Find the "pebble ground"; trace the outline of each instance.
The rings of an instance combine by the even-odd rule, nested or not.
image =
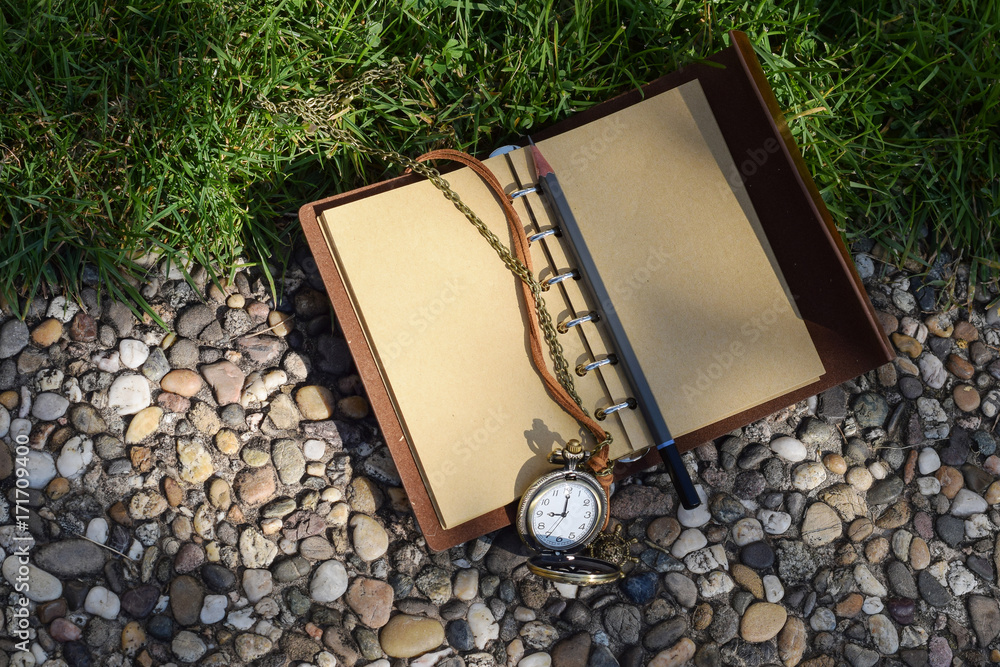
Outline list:
[[[898,354],[897,361],[685,454],[705,504],[691,513],[677,508],[667,474],[654,468],[618,485],[612,500],[612,520],[638,541],[623,581],[591,589],[553,585],[528,573],[517,537],[508,529],[437,554],[425,546],[342,339],[331,325],[330,308],[312,258],[300,249],[278,305],[258,278],[244,272],[222,290],[195,270],[194,288],[175,274],[155,273],[142,288],[169,331],[86,288],[80,304],[58,297],[34,301],[24,321],[0,315],[0,437],[8,446],[0,446],[1,666],[302,665],[593,667],[648,665],[958,666],[1000,662],[1000,610],[996,577],[1000,556],[1000,466],[994,432],[1000,413],[1000,318],[988,288],[969,298],[967,270],[940,261],[924,279],[882,264],[878,247],[855,246],[858,270]],[[20,544],[29,545],[29,591],[18,590]],[[27,479],[27,494],[16,497],[16,480]],[[27,443],[27,455],[12,456],[17,442]],[[24,527],[14,521],[26,509]]]

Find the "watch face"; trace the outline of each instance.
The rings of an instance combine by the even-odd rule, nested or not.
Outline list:
[[[585,543],[600,526],[603,505],[591,485],[582,482],[578,479],[563,479],[554,480],[540,487],[532,497],[528,510],[527,522],[529,529],[538,543],[544,548],[556,551],[566,551]]]

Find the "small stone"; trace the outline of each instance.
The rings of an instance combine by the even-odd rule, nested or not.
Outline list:
[[[297,443],[288,439],[275,442],[272,449],[272,458],[280,480],[285,484],[297,484],[305,473],[305,459]]]
[[[211,457],[205,449],[197,440],[183,438],[177,440],[176,446],[181,479],[192,484],[201,484],[211,477],[214,472],[214,468]]]
[[[792,477],[792,485],[797,489],[803,491],[809,491],[821,485],[827,479],[826,471],[823,465],[817,462],[807,462],[798,466],[793,470]]]
[[[912,337],[898,333],[893,333],[891,336],[893,343],[899,351],[914,359],[918,358],[921,354],[923,350],[921,343]]]
[[[977,636],[980,646],[987,647],[1000,633],[1000,607],[995,599],[981,595],[971,595],[968,601],[968,611],[972,626]]]
[[[975,373],[975,368],[970,362],[955,354],[950,354],[947,361],[946,366],[947,370],[959,378],[965,380],[971,379]]]
[[[699,506],[692,510],[681,507],[677,509],[677,519],[682,526],[692,528],[700,527],[712,519],[707,495],[702,485],[696,485],[695,489],[699,497],[700,502]]]
[[[249,568],[266,568],[272,563],[277,554],[277,546],[272,542],[268,540],[258,531],[254,528],[245,528],[241,534],[239,540],[239,549],[244,565]]]
[[[750,517],[741,519],[734,524],[732,530],[733,540],[737,546],[745,546],[751,543],[763,540],[764,536],[763,527],[757,519]]]
[[[128,374],[123,374],[114,381],[108,391],[108,406],[116,410],[119,415],[128,415],[137,413],[151,404],[151,394],[148,381],[142,375]]]
[[[202,367],[201,372],[206,381],[213,390],[217,403],[221,406],[239,403],[240,395],[245,379],[245,374],[234,364],[226,360]]]
[[[785,533],[791,525],[791,515],[785,512],[766,510],[759,510],[758,517],[766,533],[774,535],[779,535]]]
[[[974,412],[980,407],[981,399],[980,395],[976,389],[970,385],[963,384],[955,387],[953,391],[953,397],[956,407],[965,412]]]
[[[867,595],[879,597],[884,597],[888,592],[883,584],[877,580],[871,572],[865,565],[859,564],[854,568],[854,577],[860,591]]]
[[[149,356],[149,349],[145,344],[140,341],[132,339],[123,339],[119,344],[119,358],[123,366],[130,369],[137,369],[144,364]]]
[[[154,519],[166,511],[168,506],[165,498],[155,491],[149,490],[143,490],[136,493],[129,502],[129,514],[131,518],[139,521]]]
[[[868,509],[866,503],[849,484],[835,484],[824,489],[820,495],[820,499],[832,507],[841,517],[845,521],[852,521],[859,516],[866,516]]]
[[[842,475],[847,471],[847,465],[845,460],[841,455],[833,453],[829,453],[823,456],[823,463],[831,473]]]
[[[861,542],[868,538],[874,532],[874,524],[866,517],[861,517],[852,522],[848,529],[848,537],[855,542]]]
[[[196,372],[186,369],[177,369],[169,372],[161,379],[160,384],[161,388],[165,391],[185,397],[189,398],[195,396],[202,387],[203,383],[202,378]]]
[[[110,620],[115,619],[120,611],[120,601],[117,595],[108,589],[101,586],[92,587],[85,598],[84,609],[89,613]]]
[[[649,663],[649,667],[679,667],[689,662],[695,655],[697,647],[691,639],[684,637],[673,646],[657,654]]]
[[[29,332],[27,326],[23,321],[14,318],[7,321],[0,329],[0,359],[6,359],[15,356],[29,344]]]
[[[871,393],[866,393],[858,396],[853,403],[853,407],[858,426],[862,428],[881,428],[884,424],[889,415],[889,407],[884,398],[877,394]]]
[[[42,421],[53,421],[63,416],[66,412],[69,406],[69,401],[65,398],[57,394],[50,392],[45,392],[37,395],[34,400],[31,409],[32,416]]]
[[[941,465],[940,459],[935,449],[928,447],[920,451],[918,458],[918,468],[921,475],[928,475],[936,471]]]
[[[968,517],[972,515],[985,512],[988,508],[987,502],[985,499],[969,489],[963,488],[958,490],[952,502],[950,511],[953,516],[960,517]]]
[[[399,614],[391,619],[382,629],[379,638],[382,649],[388,656],[395,658],[412,658],[423,654],[441,645],[445,640],[444,628],[438,620],[404,614]]]
[[[843,527],[839,517],[830,506],[818,501],[810,506],[806,513],[801,532],[803,541],[811,547],[818,547],[832,542],[840,537],[843,532]]]
[[[786,460],[794,463],[804,460],[806,456],[806,449],[802,442],[797,439],[786,436],[777,438],[770,443],[771,450],[777,455]]]
[[[175,323],[177,332],[181,337],[192,339],[197,338],[206,327],[212,322],[216,322],[214,310],[205,304],[196,304],[179,315]]]
[[[295,399],[300,412],[305,419],[315,421],[330,419],[333,415],[336,402],[332,393],[325,387],[312,385],[301,388],[296,392]]]
[[[941,360],[932,354],[921,356],[919,363],[921,376],[927,386],[933,389],[938,389],[942,388],[948,377],[947,373]]]
[[[347,593],[347,603],[365,625],[372,628],[381,628],[389,621],[394,595],[392,587],[387,583],[374,579],[358,578],[351,585]],[[466,650],[471,649],[470,645]]]
[[[929,566],[930,562],[930,553],[926,541],[920,537],[914,537],[911,543],[909,551],[909,558],[911,567],[915,570],[922,570]]]
[[[290,314],[277,311],[271,311],[268,315],[268,325],[273,333],[278,336],[287,336],[294,328],[294,316]]]
[[[773,566],[775,558],[774,552],[770,546],[764,541],[760,541],[744,546],[740,553],[741,562],[749,567],[759,570],[763,570]]]
[[[764,602],[758,602],[748,607],[742,618],[740,625],[740,634],[744,640],[753,643],[766,642],[778,634],[787,620],[787,611],[780,605]]]
[[[58,341],[62,334],[62,322],[58,319],[52,318],[42,322],[31,332],[31,340],[38,346],[42,348],[47,348]]]
[[[874,614],[869,619],[869,630],[871,634],[873,642],[877,650],[884,655],[893,655],[899,650],[899,637],[895,626],[891,620],[886,616],[882,614]]]
[[[262,657],[271,651],[273,647],[273,642],[268,638],[258,634],[248,633],[237,636],[235,642],[235,646],[237,654],[244,663],[247,664]]]
[[[160,407],[150,406],[138,412],[133,418],[125,435],[125,444],[136,444],[141,442],[158,430],[160,420],[163,414],[163,410]]]
[[[807,646],[807,631],[804,622],[799,618],[789,616],[778,635],[777,641],[778,655],[785,665],[792,666],[799,664]]]
[[[952,594],[932,575],[930,571],[925,569],[920,572],[917,580],[918,588],[923,599],[933,606],[941,608],[946,606],[952,601]]]
[[[205,643],[199,636],[192,632],[185,630],[178,633],[171,643],[171,650],[180,661],[186,663],[194,663],[200,660],[204,655],[208,649]]]
[[[263,467],[246,469],[237,474],[233,485],[242,502],[252,505],[256,505],[272,498],[276,490],[276,481],[273,467],[268,466]]]
[[[708,542],[701,530],[695,528],[691,528],[683,531],[671,547],[670,552],[675,558],[682,559],[691,553],[706,546]]]
[[[266,596],[270,594],[273,588],[272,572],[261,569],[246,569],[243,573],[242,583],[244,591],[251,604],[255,604]]]

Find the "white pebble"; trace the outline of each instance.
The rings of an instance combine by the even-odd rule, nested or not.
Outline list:
[[[988,504],[984,498],[967,488],[963,488],[958,491],[951,504],[950,512],[953,516],[960,517],[968,517],[977,513],[984,513],[988,508]]]
[[[123,415],[135,414],[151,404],[151,395],[149,383],[144,376],[133,374],[124,374],[116,379],[108,391],[108,406],[117,410],[118,414]]]
[[[976,514],[965,520],[965,528],[966,536],[970,539],[979,539],[989,535],[993,532],[994,526],[986,514]]]
[[[923,495],[931,496],[939,493],[941,489],[941,485],[938,479],[932,476],[921,477],[916,480],[918,491]]]
[[[140,341],[132,339],[123,339],[119,345],[119,357],[122,365],[130,369],[137,369],[146,361],[149,355],[149,350],[147,346]]]
[[[478,589],[479,573],[477,569],[471,568],[467,568],[459,571],[456,575],[453,590],[455,597],[464,601],[470,601],[476,597]]]
[[[783,599],[784,593],[784,589],[779,578],[771,574],[763,576],[763,584],[766,598],[769,603],[776,603]]]
[[[206,595],[203,604],[200,614],[200,621],[204,624],[211,624],[219,622],[225,617],[228,604],[228,597],[224,595]]]
[[[576,599],[578,591],[578,586],[574,584],[560,583],[557,582],[553,584],[558,593],[559,592],[560,596],[566,599]]]
[[[718,544],[710,547],[704,548],[691,553],[685,557],[684,562],[689,571],[695,574],[704,574],[716,569],[720,568],[728,570],[728,559],[723,545]]]
[[[861,492],[866,492],[872,486],[874,479],[871,473],[864,467],[857,466],[848,470],[845,476],[845,481],[856,489]]]
[[[881,599],[877,597],[867,597],[863,603],[862,609],[866,614],[871,615],[877,614],[882,612],[884,608],[884,605]]]
[[[677,519],[682,526],[691,528],[703,526],[711,519],[711,515],[708,505],[708,498],[706,493],[701,485],[697,485],[695,488],[701,502],[699,506],[693,510],[689,510],[682,507],[677,510]]]
[[[537,652],[524,657],[517,663],[517,667],[550,667],[552,662],[549,653]]]
[[[314,572],[310,586],[310,594],[313,600],[323,603],[332,602],[338,599],[346,592],[348,585],[348,576],[343,563],[335,560],[326,560]]]
[[[72,478],[78,475],[93,461],[93,444],[91,440],[85,440],[80,436],[75,436],[65,443],[56,464],[59,474],[67,478]]]
[[[783,512],[763,509],[758,512],[758,518],[761,522],[766,533],[774,535],[780,535],[787,531],[791,524],[791,518],[790,514]]]
[[[956,563],[952,565],[947,577],[948,584],[955,596],[962,596],[975,590],[977,585],[975,575],[963,565]]]
[[[89,613],[110,620],[115,619],[120,611],[120,601],[117,595],[113,592],[102,586],[97,586],[89,590],[84,603],[84,608]]]
[[[120,369],[120,353],[116,350],[108,353],[96,354],[92,357],[92,362],[96,365],[99,370],[109,373],[117,373]]]
[[[770,443],[770,447],[775,454],[790,462],[798,462],[806,459],[807,451],[805,445],[797,439],[789,436],[783,436],[776,439]]]
[[[888,475],[889,471],[887,466],[881,461],[873,461],[867,468],[874,479],[879,480],[885,479]]]
[[[55,463],[52,457],[49,453],[32,449],[28,452],[26,469],[28,472],[27,477],[28,483],[28,487],[32,489],[43,489],[58,474]]]
[[[40,371],[36,374],[36,378],[39,390],[43,392],[53,392],[58,391],[64,379],[64,375],[62,371],[58,369],[45,369]]]
[[[64,296],[57,296],[52,299],[47,310],[46,316],[50,318],[55,318],[59,320],[63,323],[68,323],[79,310],[79,306],[73,301],[68,299]]]
[[[763,528],[760,522],[755,518],[750,517],[741,519],[734,524],[732,530],[733,539],[736,545],[741,547],[751,543],[763,540],[764,536]]]
[[[274,391],[286,383],[288,379],[286,373],[281,370],[275,370],[267,373],[262,378],[265,389],[269,393]]]
[[[254,611],[253,607],[245,607],[245,608],[233,611],[229,613],[226,620],[226,624],[239,631],[245,631],[253,627],[255,620],[253,615]]]
[[[795,488],[802,491],[809,491],[818,487],[826,480],[827,476],[825,467],[822,463],[816,462],[808,462],[800,465],[795,468],[792,475],[792,483]]]
[[[720,571],[715,571],[705,576],[699,577],[698,582],[699,591],[702,597],[706,598],[710,598],[728,593],[733,589],[735,584],[732,579],[727,573]]]
[[[102,517],[98,517],[91,520],[88,524],[86,531],[86,537],[91,540],[100,544],[105,544],[109,535],[109,526],[107,520]]]
[[[317,461],[322,459],[326,452],[326,443],[317,439],[308,439],[303,446],[303,454],[307,460]]]
[[[941,464],[940,458],[935,449],[931,447],[926,447],[918,454],[918,469],[921,475],[928,475],[939,469]]]
[[[682,531],[671,547],[671,555],[678,559],[682,559],[689,554],[706,546],[708,542],[704,534],[698,528],[692,528]]]
[[[468,624],[473,635],[475,646],[482,651],[490,641],[499,638],[499,627],[491,610],[484,603],[476,603],[470,606],[467,616]]]
[[[855,580],[861,592],[869,596],[884,597],[888,592],[884,585],[878,581],[865,565],[860,564],[855,567],[854,574]]]

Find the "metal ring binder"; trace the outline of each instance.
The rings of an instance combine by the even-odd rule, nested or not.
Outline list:
[[[513,200],[538,191],[536,186],[532,186],[527,188],[526,188],[512,192],[509,196],[511,200]]]
[[[601,409],[595,410],[595,418],[599,421],[605,420],[609,414],[628,408],[629,409],[635,409],[638,405],[637,401],[633,398],[629,398],[618,404]]]
[[[550,278],[543,282],[543,290],[548,290],[550,287],[570,278],[575,279],[580,278],[578,273],[575,269],[565,273],[559,274]]]
[[[552,227],[552,228],[527,236],[529,244],[534,242],[542,238],[552,235],[560,236],[560,231],[558,227]]]
[[[576,374],[583,377],[590,371],[604,365],[613,365],[619,363],[617,358],[614,354],[610,354],[602,359],[593,361],[587,364],[581,364],[576,367]]]
[[[576,326],[589,321],[599,321],[600,317],[596,311],[591,311],[589,314],[563,322],[557,325],[557,331],[560,333],[567,333],[569,329]]]

